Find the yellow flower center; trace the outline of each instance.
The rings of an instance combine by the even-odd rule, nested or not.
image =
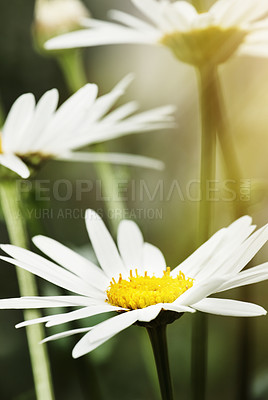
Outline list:
[[[2,140],[1,131],[0,134],[0,154],[4,153],[3,152],[2,145]]]
[[[205,28],[196,29],[186,32],[180,32],[176,31],[165,35],[160,41],[160,43],[170,48],[178,59],[183,62],[197,66],[201,66],[206,63],[211,62],[217,65],[218,64],[226,62],[235,52],[241,44],[247,34],[247,32],[235,27],[225,29],[215,26],[210,26]]]
[[[129,279],[123,279],[121,273],[119,276],[118,282],[113,278],[107,291],[107,302],[114,306],[118,306],[131,309],[138,309],[143,308],[160,303],[172,303],[182,294],[191,287],[193,286],[193,278],[185,278],[185,275],[181,271],[174,279],[170,274],[170,269],[168,266],[167,271],[163,271],[163,277],[148,276],[146,271],[143,276],[139,276],[137,270],[134,277],[131,269]]]

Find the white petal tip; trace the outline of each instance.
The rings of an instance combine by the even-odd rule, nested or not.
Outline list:
[[[37,235],[33,237],[32,236],[32,241],[34,244],[39,241],[39,239],[43,237],[43,235]]]
[[[1,244],[0,247],[5,253],[7,253],[9,248],[11,248],[9,247],[13,245],[8,244]]]
[[[26,179],[30,177],[30,172],[26,173],[22,173],[21,176],[23,179]]]
[[[77,351],[76,346],[75,346],[72,352],[72,356],[75,360],[76,359],[82,356],[84,354],[81,354]]]
[[[91,209],[87,209],[85,215],[85,219],[88,220],[100,220],[101,218],[95,211]]]
[[[165,163],[161,162],[157,162],[159,163],[155,165],[155,167],[157,170],[164,171],[165,169]]]
[[[20,329],[18,328],[24,327],[24,323],[22,322],[15,325],[16,330],[17,329]]]
[[[53,38],[51,39],[50,39],[46,42],[44,44],[44,49],[47,50],[57,50],[61,48],[61,46],[57,44],[57,38]]]

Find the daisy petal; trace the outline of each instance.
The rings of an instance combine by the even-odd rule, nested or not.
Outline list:
[[[73,274],[35,254],[29,251],[14,246],[8,245],[2,245],[1,248],[8,254],[15,257],[18,256],[18,259],[14,259],[6,257],[0,257],[2,259],[14,265],[24,269],[58,286],[62,287],[66,289],[82,295],[91,296],[98,298],[102,298],[105,296],[101,292],[93,288],[88,284]]]
[[[137,310],[138,312],[138,321],[145,322],[149,322],[155,319],[161,310],[162,308],[162,304],[158,304]]]
[[[86,144],[91,143],[98,143],[128,135],[133,134],[138,134],[142,132],[151,132],[158,131],[164,129],[171,129],[177,126],[173,121],[161,122],[145,122],[133,121],[132,117],[125,120],[121,121],[114,125],[113,124],[109,125],[103,124],[101,120],[96,128],[93,124],[91,135],[89,139],[87,136],[87,142],[85,136],[81,136],[80,141],[80,145],[75,147],[76,148],[81,147]],[[73,142],[68,142],[68,148],[74,148]]]
[[[77,343],[73,349],[72,353],[72,357],[75,359],[80,357],[92,351],[103,344],[115,335],[113,335],[104,339],[91,343],[89,342],[87,337],[90,332],[89,332],[85,335],[84,335],[82,339]]]
[[[139,316],[139,310],[134,310],[122,313],[96,325],[88,335],[87,334],[89,342],[93,343],[95,342],[114,335],[125,329],[133,324],[138,320]]]
[[[162,10],[163,5],[166,5],[163,3],[159,3],[153,0],[132,0],[132,2],[146,17],[157,25],[161,25],[162,21],[163,23],[163,18],[161,10]]]
[[[154,169],[157,170],[164,170],[165,164],[161,161],[153,158],[136,155],[129,154],[115,153],[107,153],[73,152],[66,152],[61,154],[57,158],[57,160],[80,162],[100,162],[123,165]]]
[[[32,120],[27,130],[27,139],[17,145],[17,149],[18,153],[23,154],[32,153],[39,150],[40,148],[39,144],[42,137],[43,130],[44,130],[49,120],[52,118],[55,111],[58,103],[59,95],[57,89],[53,89],[46,92],[41,98],[37,104],[35,110]]]
[[[176,1],[174,4],[170,5],[169,10],[169,19],[172,23],[173,20],[174,27],[176,30],[180,30],[185,31],[190,29],[194,21],[199,19],[199,16],[196,10],[192,5],[185,1]]]
[[[202,300],[197,303],[192,305],[196,310],[208,313],[227,316],[244,317],[266,315],[266,310],[260,306],[256,305],[256,304],[227,299],[212,298],[208,298]]]
[[[91,330],[92,328],[93,327],[89,327],[85,328],[79,328],[71,330],[66,331],[52,335],[44,339],[39,343],[45,343],[51,341],[56,340],[74,335],[80,333],[85,333]]]
[[[112,111],[106,116],[102,119],[102,123],[114,123],[119,121],[127,117],[137,111],[139,107],[138,103],[135,101],[131,101],[119,107]]]
[[[268,46],[265,44],[253,44],[247,45],[249,44],[244,44],[239,48],[238,55],[244,56],[261,57],[268,57]]]
[[[15,325],[15,328],[20,328],[24,327],[29,326],[40,323],[44,323],[48,321],[50,321],[49,320],[51,316],[44,316],[46,317],[42,317],[34,319],[24,321]]]
[[[136,322],[138,318],[138,314],[137,310],[134,311],[126,312],[111,318],[108,320],[101,323],[96,326],[81,339],[76,345],[73,350],[73,357],[77,358],[93,350],[121,331],[125,329],[130,326]]]
[[[217,289],[219,286],[227,280],[223,278],[214,278],[208,281],[204,281],[194,285],[180,296],[180,297],[172,303],[175,305],[186,305],[191,306],[192,304],[197,302],[208,296],[213,293],[215,293]]]
[[[250,236],[240,247],[232,259],[230,263],[227,263],[224,269],[224,273],[228,274],[229,273],[237,273],[241,271],[244,267],[255,255],[260,249],[266,243],[268,239],[268,224],[263,227]]]
[[[223,291],[250,284],[256,283],[268,279],[268,263],[264,263],[264,264],[251,268],[240,273],[226,282],[218,288],[217,293]]]
[[[256,227],[255,225],[251,226],[249,220],[243,217],[242,219],[238,220],[239,224],[231,224],[227,229],[226,235],[223,242],[219,246],[218,250],[216,250],[214,255],[203,264],[199,264],[199,270],[195,276],[196,279],[205,279],[214,274],[220,272],[225,274],[226,267],[231,263],[233,259],[240,250],[240,247],[243,246],[243,242],[252,234]]]
[[[13,171],[25,179],[29,177],[30,176],[30,172],[28,168],[24,162],[18,157],[12,154],[0,154],[0,164]]]
[[[49,40],[45,43],[45,47],[47,50],[58,49],[62,49],[92,46],[106,45],[111,44],[137,43],[144,44],[152,44],[155,40],[155,33],[150,36],[146,35],[146,36],[132,29],[128,28],[115,24],[111,28],[111,24],[107,29],[104,24],[101,28],[80,30],[65,34]]]
[[[143,248],[143,259],[142,264],[144,268],[145,271],[147,271],[149,276],[155,274],[155,276],[162,276],[164,270],[166,270],[166,264],[165,259],[161,251],[155,246],[149,243],[144,243]]]
[[[226,228],[224,228],[214,234],[209,240],[202,245],[184,261],[181,264],[171,271],[171,276],[175,276],[181,271],[186,275],[193,277],[195,271],[199,265],[204,263],[214,254],[215,250],[219,245],[222,241],[226,233]]]
[[[105,289],[109,284],[109,280],[104,274],[102,270],[91,262],[55,240],[44,236],[39,235],[32,238],[33,242],[39,249],[53,260],[81,278],[86,280],[90,284],[95,287],[101,290]]]
[[[231,1],[222,0],[218,0],[210,7],[209,12],[209,13],[213,15],[215,18],[220,15],[223,15],[230,6],[231,5]]]
[[[17,147],[23,137],[23,134],[26,130],[31,120],[34,111],[35,103],[35,99],[32,93],[28,93],[21,96],[15,101],[10,110],[3,128],[2,139],[2,146],[5,153],[13,152],[15,146]]]
[[[120,222],[118,229],[118,235],[117,237],[118,247],[123,261],[128,270],[135,270],[136,268],[142,273],[140,270],[142,263],[142,258],[143,238],[142,234],[136,223],[132,221],[128,220],[124,220]]]
[[[85,217],[86,221],[86,225],[90,239],[96,255],[101,266],[104,271],[110,278],[114,277],[118,277],[120,273],[124,272],[126,269],[123,263],[113,240],[110,234],[102,220],[96,212],[92,210],[88,209]]]
[[[185,306],[181,305],[176,305],[173,303],[163,303],[162,307],[166,310],[173,311],[180,313],[188,312],[193,313],[196,311],[196,310],[190,307]]]
[[[46,324],[47,327],[55,326],[61,324],[89,317],[107,312],[117,311],[123,309],[120,307],[115,307],[108,304],[101,304],[103,305],[99,305],[87,307],[66,313],[55,315],[50,317],[49,321]]]
[[[61,106],[54,115],[54,117],[49,122],[40,139],[39,146],[42,147],[44,153],[53,154],[57,153],[56,149],[55,140],[62,148],[69,135],[73,135],[74,130],[78,128],[81,121],[85,121],[88,113],[92,106],[96,98],[98,91],[97,85],[93,84],[87,84],[80,89],[67,100]]]
[[[173,122],[174,118],[172,114],[176,111],[176,107],[172,105],[166,105],[168,106],[163,106],[159,107],[146,111],[142,112],[131,117],[128,120],[129,123],[144,123],[148,124],[150,122],[155,123],[156,121],[161,122],[165,122],[163,121],[169,122]]]
[[[268,5],[266,0],[259,0],[258,2],[254,2],[251,0],[236,0],[236,2],[226,1],[229,7],[222,8],[222,14],[219,21],[222,25],[226,27],[243,25],[248,23],[252,21],[255,21],[266,16],[268,12]],[[216,14],[216,4],[214,7],[214,11]]]
[[[214,272],[219,269],[226,260],[235,253],[241,244],[252,232],[255,228],[255,226],[251,226],[252,219],[248,216],[243,216],[227,227],[222,229],[217,232],[206,242],[202,245],[190,256],[176,268],[172,272],[172,276],[180,270],[184,272],[184,274],[195,278],[202,279],[210,275],[212,271]]]
[[[128,74],[114,87],[112,91],[106,94],[101,96],[96,100],[94,105],[91,110],[91,113],[87,121],[88,125],[90,122],[91,124],[96,121],[103,117],[112,107],[116,102],[125,92],[125,91],[130,84],[133,80],[134,79],[134,75],[132,74]]]
[[[0,299],[0,309],[19,309],[48,308],[68,306],[85,306],[92,305],[92,299],[82,296],[55,296],[37,297],[39,296],[33,297],[27,297],[16,298],[6,299]]]
[[[151,32],[157,34],[157,30],[155,29],[149,24],[129,14],[116,10],[111,10],[108,12],[108,16],[112,19],[123,24],[128,26],[128,27],[136,29],[143,32]]]

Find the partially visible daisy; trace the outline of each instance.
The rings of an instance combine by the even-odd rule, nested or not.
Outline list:
[[[117,10],[110,11],[109,15],[115,22],[109,22],[91,19],[85,19],[83,23],[86,29],[63,35],[50,40],[46,44],[46,49],[57,49],[124,43],[132,43],[162,45],[169,47],[178,59],[184,62],[199,66],[210,61],[218,64],[227,61],[231,56],[241,54],[268,57],[268,0],[219,0],[206,12],[199,14],[193,6],[186,1],[156,0],[132,0],[133,5],[146,17],[148,21]]]
[[[84,153],[72,151],[84,146],[108,140],[132,133],[137,133],[145,131],[153,131],[174,126],[173,118],[174,106],[168,105],[133,115],[138,110],[138,103],[130,102],[110,111],[116,102],[124,93],[132,78],[130,74],[117,84],[111,92],[97,98],[98,88],[96,84],[87,84],[78,91],[56,110],[58,102],[58,92],[55,88],[46,92],[36,105],[34,95],[30,93],[20,96],[13,105],[0,134],[0,163],[26,179],[30,174],[28,166],[52,158],[66,160],[99,162],[103,161],[122,164],[135,165],[159,169],[163,168],[163,162],[145,157],[114,153]]]
[[[35,15],[34,28],[38,34],[44,37],[48,38],[58,34],[66,33],[78,28],[80,20],[83,18],[89,17],[90,15],[89,11],[81,1],[82,0],[37,0],[35,7]]]
[[[35,236],[32,241],[39,249],[55,262],[52,262],[30,251],[11,245],[1,245],[2,250],[10,256],[1,258],[75,294],[60,296],[12,298],[0,300],[0,308],[5,309],[50,308],[62,306],[79,306],[77,310],[22,322],[17,327],[43,322],[49,327],[107,312],[117,312],[117,315],[94,326],[67,331],[48,337],[45,341],[57,339],[78,333],[86,333],[73,349],[73,357],[77,358],[93,350],[124,329],[136,323],[144,325],[148,323],[164,324],[172,322],[186,312],[200,311],[214,314],[230,316],[256,316],[265,315],[266,311],[260,306],[250,303],[220,298],[209,298],[211,294],[262,281],[268,278],[268,263],[241,271],[254,256],[268,239],[268,225],[253,233],[255,226],[251,226],[251,217],[244,216],[226,228],[221,229],[182,263],[171,271],[166,265],[165,258],[159,249],[151,244],[144,242],[143,237],[137,225],[128,219],[120,223],[118,231],[117,247],[100,217],[93,210],[86,210],[86,224],[90,239],[101,268],[54,240],[43,236]]]

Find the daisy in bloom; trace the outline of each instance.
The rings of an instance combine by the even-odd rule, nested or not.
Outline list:
[[[44,161],[52,158],[66,160],[96,162],[100,161],[131,165],[135,165],[159,169],[164,167],[160,161],[141,156],[113,153],[107,153],[72,152],[84,146],[108,140],[132,133],[146,131],[153,131],[174,126],[173,118],[174,106],[166,106],[157,108],[137,114],[131,115],[138,110],[138,105],[135,101],[127,103],[110,111],[116,102],[124,93],[127,87],[132,80],[132,76],[128,75],[114,87],[113,91],[97,98],[98,88],[96,84],[88,84],[81,88],[56,110],[59,97],[57,89],[48,90],[36,105],[33,93],[28,93],[20,96],[13,105],[8,115],[0,134],[0,163],[26,179],[30,174],[29,166],[35,166]]]
[[[241,54],[268,57],[268,4],[267,0],[217,0],[208,12],[198,13],[194,7],[186,1],[156,0],[132,0],[133,4],[146,19],[141,19],[126,13],[115,10],[110,11],[109,17],[116,22],[109,22],[92,19],[85,19],[83,23],[86,29],[66,34],[50,40],[46,43],[46,49],[52,49],[69,48],[124,43],[132,43],[162,45],[171,49],[177,58],[183,62],[199,66],[211,60],[216,64],[223,63],[232,56]]]
[[[268,225],[253,233],[255,226],[251,226],[251,217],[244,216],[226,228],[221,229],[182,263],[171,271],[167,266],[163,255],[157,247],[145,242],[137,225],[129,220],[123,220],[119,225],[117,247],[100,217],[93,210],[86,210],[86,224],[90,239],[101,268],[54,240],[43,236],[33,237],[34,244],[54,262],[48,260],[27,250],[11,245],[1,245],[2,250],[10,256],[1,258],[75,294],[60,296],[12,298],[0,300],[0,309],[17,309],[79,306],[77,310],[22,322],[17,327],[43,322],[49,327],[103,313],[115,311],[117,315],[94,326],[62,332],[46,338],[44,341],[54,340],[78,333],[86,333],[73,349],[73,357],[77,358],[93,350],[124,329],[136,323],[145,326],[149,323],[164,324],[172,322],[186,312],[202,311],[208,313],[230,316],[254,316],[265,315],[266,311],[258,305],[229,299],[217,298],[209,298],[211,294],[268,279],[268,263],[242,271],[243,267],[248,263],[268,239]]]

